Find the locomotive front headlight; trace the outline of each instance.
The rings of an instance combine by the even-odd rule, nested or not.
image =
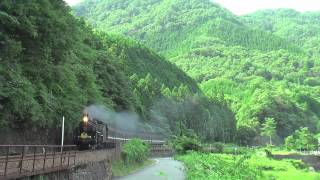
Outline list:
[[[87,123],[88,121],[88,116],[86,114],[83,118],[83,122]]]

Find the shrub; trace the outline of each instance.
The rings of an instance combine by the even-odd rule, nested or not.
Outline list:
[[[314,150],[317,148],[318,142],[316,137],[311,133],[307,127],[303,127],[305,128],[301,128],[298,130],[296,130],[294,134],[290,136],[288,136],[285,140],[285,144],[287,148],[287,149],[304,150]]]
[[[179,154],[183,154],[187,152],[188,151],[198,151],[202,150],[202,146],[199,139],[195,137],[188,137],[184,135],[183,136],[179,136],[174,138],[171,142],[171,145],[174,150]]]
[[[185,164],[187,171],[187,179],[224,179],[251,180],[258,179],[261,175],[261,171],[255,167],[251,167],[248,161],[248,158],[244,156],[239,156],[220,154],[205,154],[193,152],[182,156],[178,156],[177,159],[181,161]]]
[[[212,146],[211,152],[216,153],[222,153],[224,150],[224,144],[219,142],[215,142],[217,143],[213,143]]]
[[[242,126],[243,127],[239,127],[239,129],[237,131],[236,136],[236,140],[239,145],[243,145],[243,146],[251,144],[252,139],[257,135],[257,133],[254,129],[250,127]]]
[[[292,149],[296,149],[295,140],[291,134],[290,136],[288,136],[285,140],[285,145],[287,149],[291,150]]]
[[[273,157],[272,152],[270,150],[266,149],[264,149],[266,156],[266,157],[271,158]]]
[[[148,144],[143,141],[139,139],[132,139],[123,145],[121,152],[121,157],[124,162],[128,164],[135,163],[141,163],[147,159],[150,152],[150,148],[149,144]]]

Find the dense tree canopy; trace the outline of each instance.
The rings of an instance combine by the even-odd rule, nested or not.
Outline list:
[[[200,39],[207,38],[224,41],[231,45],[239,45],[248,48],[257,49],[265,51],[270,50],[275,50],[281,48],[299,52],[299,48],[281,38],[272,35],[263,31],[249,28],[234,15],[227,10],[213,3],[209,0],[191,0],[187,1],[181,0],[116,0],[105,0],[99,1],[91,0],[87,0],[74,7],[76,15],[84,17],[98,29],[127,35],[143,42],[163,54],[171,56],[175,56],[193,49],[194,42]]]
[[[235,133],[235,121],[233,113],[227,107],[209,99],[203,94],[194,80],[176,66],[143,45],[132,40],[116,35],[95,31],[82,20],[77,19],[72,15],[69,7],[61,0],[47,0],[13,1],[5,0],[0,2],[0,127],[14,130],[24,128],[54,128],[60,125],[60,118],[64,115],[67,120],[66,125],[70,132],[78,122],[85,107],[92,104],[104,105],[116,111],[132,111],[138,113],[144,125],[144,130],[161,132],[168,135],[178,133],[181,129],[189,131],[190,129],[200,134],[203,140],[209,140],[232,141]],[[217,124],[223,124],[222,128]]]
[[[255,28],[263,30],[269,32],[273,34],[287,39],[303,48],[310,56],[315,55],[319,56],[319,52],[320,34],[319,30],[320,24],[320,12],[312,12],[300,13],[294,10],[290,9],[280,9],[278,10],[262,10],[242,17],[243,20],[249,25]]]
[[[98,30],[122,34],[140,41],[164,56],[177,65],[199,83],[202,91],[212,101],[231,108],[236,118],[238,131],[235,138],[241,143],[249,143],[255,136],[259,135],[259,126],[264,123],[266,117],[273,118],[277,125],[277,135],[283,139],[302,126],[307,127],[313,132],[319,131],[320,107],[320,83],[319,79],[320,73],[319,48],[319,13],[301,13],[291,10],[268,10],[241,17],[237,17],[227,10],[208,0],[177,1],[165,0],[102,0],[98,1],[87,0],[73,8],[76,15],[83,17]]]
[[[129,86],[127,78],[118,69],[117,65],[111,62],[112,56],[101,51],[94,40],[94,35],[84,22],[75,19],[70,13],[69,7],[62,1],[51,1],[47,0],[41,1],[34,0],[28,1],[9,1],[5,0],[0,2],[0,52],[1,73],[0,84],[0,105],[1,109],[0,118],[1,127],[27,127],[31,125],[36,125],[44,127],[55,127],[58,119],[64,114],[69,120],[67,124],[70,130],[72,125],[81,116],[81,112],[85,106],[91,103],[104,103],[114,107],[130,108],[133,104],[129,97],[131,96],[128,90]],[[95,72],[98,63],[105,69],[102,76],[109,76],[113,77],[109,82],[97,83],[101,80]],[[103,92],[110,92],[117,91],[112,95],[116,97],[103,96]],[[114,82],[115,86],[106,86],[106,84]]]

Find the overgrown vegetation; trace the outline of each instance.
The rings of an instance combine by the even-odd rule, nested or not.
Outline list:
[[[127,142],[122,146],[121,153],[121,160],[112,163],[112,168],[113,176],[123,176],[128,175],[128,174],[144,167],[152,164],[153,162],[152,160],[148,160],[148,158],[150,151],[150,145],[144,142],[143,140],[139,139],[132,139]]]
[[[188,151],[200,151],[203,149],[199,139],[198,137],[194,136],[181,135],[176,137],[175,137],[171,140],[170,144],[173,149],[174,149],[177,154],[183,154],[187,152]]]
[[[121,157],[124,162],[128,164],[135,163],[141,163],[146,160],[147,160],[148,157],[150,152],[150,145],[146,143],[142,140],[138,139],[133,139],[131,140],[130,140],[122,146],[121,153]]]
[[[300,128],[300,129],[295,131],[295,133],[289,136],[285,139],[285,146],[290,150],[317,150],[318,148],[318,139],[314,136],[316,135],[312,134],[306,127],[304,128]]]
[[[255,154],[247,155],[249,154],[234,156],[236,155],[216,154],[204,154],[191,152],[185,155],[179,156],[178,155],[177,159],[183,161],[186,166],[187,170],[187,179],[193,180],[194,179],[236,179],[240,180],[273,179],[281,180],[304,179],[309,179],[311,180],[320,178],[320,174],[308,170],[306,166],[300,161],[296,160],[273,160],[263,156]]]

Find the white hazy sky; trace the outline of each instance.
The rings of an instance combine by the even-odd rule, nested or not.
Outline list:
[[[264,9],[285,8],[291,8],[302,12],[309,11],[320,11],[320,0],[213,0],[213,1],[218,3],[222,6],[228,9],[234,13],[238,15],[241,15],[253,12],[257,10]],[[82,1],[83,0],[64,0],[71,6],[76,4]]]
[[[82,1],[83,0],[65,0],[70,6],[74,5]]]

